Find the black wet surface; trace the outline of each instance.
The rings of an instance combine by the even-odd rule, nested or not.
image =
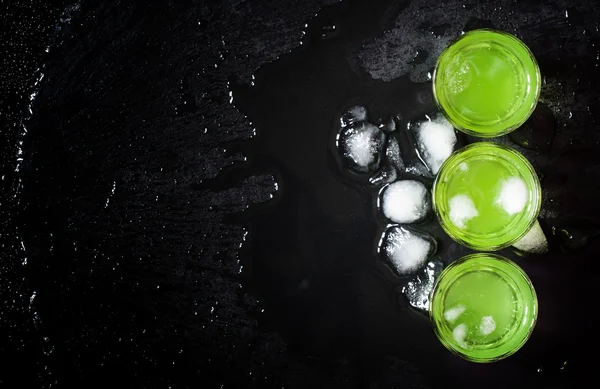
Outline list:
[[[290,387],[398,388],[413,387],[573,387],[594,373],[594,282],[597,272],[600,164],[598,114],[598,7],[592,2],[496,2],[475,6],[475,2],[436,2],[348,1],[323,8],[317,1],[281,1],[175,2],[163,5],[87,1],[71,7],[9,4],[3,20],[14,20],[5,65],[2,78],[6,99],[2,98],[2,219],[0,352],[7,363],[0,372],[3,386],[44,387],[102,386],[235,388]],[[402,126],[435,111],[428,82],[425,75],[435,62],[435,51],[463,30],[493,25],[523,38],[537,58],[545,81],[541,98],[546,106],[514,137],[542,177],[545,199],[541,222],[552,244],[549,254],[521,258],[506,250],[531,276],[541,304],[538,324],[529,342],[510,359],[482,366],[460,360],[441,347],[425,317],[409,307],[399,290],[409,279],[397,277],[375,254],[375,246],[385,222],[374,209],[376,192],[352,174],[342,174],[334,143],[340,113],[354,104],[366,104],[372,122],[394,116]],[[438,257],[447,264],[468,251],[446,239],[434,219],[416,225],[438,238]],[[552,115],[556,131],[544,131]]]

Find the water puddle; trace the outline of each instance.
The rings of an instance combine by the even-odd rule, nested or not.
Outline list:
[[[417,180],[430,191],[436,167],[445,153],[475,140],[457,132],[456,139],[448,138],[445,146],[431,150],[422,147],[428,136],[419,133],[423,122],[434,123],[432,135],[444,134],[431,91],[431,71],[442,48],[463,31],[492,25],[528,38],[544,72],[553,83],[565,82],[561,64],[550,61],[551,53],[538,31],[548,27],[536,21],[519,28],[536,10],[524,10],[523,20],[516,20],[515,10],[469,7],[447,10],[419,2],[390,2],[386,4],[344,3],[324,9],[309,23],[302,47],[257,71],[250,85],[231,81],[236,106],[251,118],[258,135],[251,141],[231,146],[248,156],[244,171],[268,171],[274,173],[280,188],[274,202],[243,217],[251,222],[250,243],[243,254],[254,290],[272,314],[263,321],[284,334],[291,345],[312,355],[354,354],[368,366],[389,354],[406,358],[426,368],[439,369],[446,357],[424,316],[416,312],[425,309],[427,294],[442,267],[471,252],[446,236],[434,217],[422,217],[409,227],[417,234],[408,237],[409,244],[396,249],[416,254],[410,265],[393,263],[394,250],[382,251],[381,238],[390,235],[391,222],[378,211],[381,188],[400,178]],[[594,166],[585,176],[596,177],[600,161],[586,153],[564,163],[565,156],[577,151],[567,139],[582,134],[565,110],[580,111],[582,106],[573,101],[573,108],[561,104],[570,88],[552,88],[543,91],[542,102],[526,125],[512,134],[493,141],[510,145],[528,157],[539,173],[545,196],[540,226],[550,241],[550,255],[560,256],[556,241],[569,250],[591,250],[594,233],[553,224],[562,211],[583,218],[587,208],[566,201],[575,198],[591,199],[592,193],[581,189],[583,181],[570,175],[586,166]],[[555,293],[547,288],[549,276],[558,268],[543,263],[544,255],[526,257],[512,248],[499,253],[522,263],[535,282],[541,285],[538,298],[552,300]],[[514,371],[528,371],[524,380],[536,381],[536,369],[565,350],[562,346],[550,357],[540,356],[535,364],[514,356],[508,363]],[[554,329],[538,331],[562,344],[563,333]],[[463,380],[453,364],[443,374],[451,380]],[[554,20],[554,8],[543,8],[542,20]],[[587,113],[576,120],[593,125],[593,114]],[[429,246],[418,236],[432,237],[436,243]],[[411,275],[403,274],[404,265],[415,268]],[[542,344],[534,332],[532,347]],[[354,146],[368,144],[367,148],[355,153]],[[591,41],[585,36],[577,44],[588,45]],[[593,206],[593,213],[600,215],[600,208]],[[599,142],[600,136],[594,134],[592,142]],[[539,321],[552,320],[542,314]]]

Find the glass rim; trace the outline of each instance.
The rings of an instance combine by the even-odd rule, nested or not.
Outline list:
[[[455,151],[443,162],[433,183],[431,199],[434,212],[438,221],[446,233],[455,241],[471,249],[482,251],[496,251],[511,246],[525,236],[535,224],[541,208],[542,196],[541,185],[539,179],[535,170],[529,161],[520,153],[516,150],[508,146],[486,141],[482,141],[469,144]],[[465,240],[452,231],[442,217],[438,209],[437,192],[439,189],[439,181],[445,168],[455,159],[461,154],[471,149],[481,147],[491,147],[502,149],[517,157],[527,167],[528,171],[533,176],[533,188],[530,189],[535,193],[535,202],[533,205],[531,219],[527,224],[523,232],[519,234],[514,238],[507,241],[501,244],[492,245],[474,244]]]
[[[529,47],[521,40],[513,34],[498,30],[489,28],[482,28],[469,31],[453,39],[442,51],[438,57],[432,76],[432,87],[434,99],[438,108],[445,118],[458,130],[466,134],[482,138],[492,138],[508,134],[524,124],[534,111],[539,101],[541,90],[541,73],[536,59]],[[525,51],[533,63],[535,70],[537,88],[529,93],[525,97],[530,96],[533,92],[535,95],[532,105],[525,115],[517,122],[513,125],[493,133],[482,133],[465,127],[459,124],[451,117],[443,106],[437,93],[436,84],[440,62],[444,55],[457,43],[469,36],[484,32],[488,32],[504,36],[516,41]],[[510,119],[513,115],[506,119]],[[505,123],[507,120],[503,120]]]
[[[466,360],[479,363],[488,363],[498,361],[514,354],[528,341],[537,323],[538,312],[539,310],[537,294],[531,280],[527,274],[520,266],[510,259],[494,253],[472,253],[464,256],[452,262],[443,270],[435,283],[430,295],[429,302],[429,318],[432,323],[436,336],[440,341],[448,350]],[[441,284],[445,277],[455,268],[462,265],[466,262],[474,260],[479,258],[494,261],[500,261],[508,265],[520,275],[531,292],[532,296],[532,307],[531,322],[522,339],[512,348],[503,353],[493,357],[476,357],[465,353],[451,346],[451,344],[441,332],[438,326],[438,322],[435,318],[433,306],[434,304],[435,296],[439,296],[438,292]],[[521,322],[519,326],[524,325]],[[466,272],[461,273],[466,275]]]

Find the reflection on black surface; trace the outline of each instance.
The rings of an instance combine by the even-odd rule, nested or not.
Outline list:
[[[82,2],[79,19],[59,31],[66,39],[47,53],[45,74],[24,139],[22,172],[7,169],[1,208],[7,210],[19,179],[24,187],[17,217],[3,219],[2,293],[9,314],[2,314],[2,354],[13,361],[0,375],[4,385],[71,387],[120,383],[136,387],[369,387],[507,387],[515,385],[573,387],[576,377],[590,374],[593,361],[584,358],[597,342],[590,316],[600,247],[594,233],[581,229],[586,245],[564,252],[559,243],[545,256],[516,259],[532,278],[540,299],[539,325],[525,347],[509,359],[493,365],[474,365],[449,354],[437,341],[426,318],[413,310],[399,292],[406,282],[376,258],[374,243],[385,225],[373,212],[374,191],[340,173],[332,144],[336,117],[347,107],[364,102],[375,119],[393,116],[405,124],[435,109],[428,83],[415,84],[407,78],[426,81],[440,49],[475,17],[521,36],[535,53],[544,76],[543,101],[556,119],[556,133],[549,153],[527,153],[544,177],[543,185],[554,205],[541,222],[548,234],[554,224],[576,239],[580,219],[600,220],[597,184],[600,180],[598,77],[598,6],[557,0],[545,3],[502,1],[493,2],[345,1],[322,12],[310,22],[301,48],[282,55],[299,45],[305,22],[320,8],[316,1],[298,2],[177,2],[165,7],[152,3]],[[438,239],[441,261],[447,263],[469,251],[446,239],[435,224],[423,226]],[[2,161],[14,161],[17,138],[2,130],[9,143]],[[257,66],[277,59],[252,76]],[[27,101],[27,88],[17,91]],[[14,60],[33,60],[28,54]],[[23,367],[32,374],[16,374]],[[564,216],[570,223],[552,220]]]
[[[373,190],[351,176],[339,175],[339,166],[328,161],[329,171],[322,169],[326,160],[325,146],[333,143],[324,136],[333,131],[339,111],[354,104],[366,104],[372,117],[383,118],[399,115],[396,124],[401,127],[435,111],[432,99],[427,98],[430,84],[413,84],[403,77],[387,82],[375,81],[354,68],[352,54],[360,45],[359,32],[343,30],[345,25],[357,25],[350,13],[347,19],[340,19],[337,40],[311,41],[309,46],[262,69],[257,76],[257,89],[241,91],[240,107],[256,121],[263,143],[252,151],[258,159],[268,157],[278,166],[285,166],[281,176],[283,182],[293,181],[303,190],[293,194],[288,186],[282,198],[288,207],[277,204],[267,218],[253,218],[253,224],[261,236],[275,236],[292,244],[288,249],[297,254],[307,245],[313,247],[312,252],[295,257],[294,261],[310,261],[319,268],[318,273],[323,288],[328,285],[354,301],[350,306],[335,306],[315,295],[307,298],[314,304],[335,312],[334,317],[348,317],[344,331],[329,335],[329,339],[340,339],[346,353],[354,353],[367,370],[372,370],[390,354],[419,366],[434,387],[448,386],[474,387],[484,382],[489,387],[505,387],[517,380],[523,385],[539,385],[546,381],[561,385],[561,379],[569,380],[566,369],[560,370],[565,358],[574,359],[578,348],[568,344],[576,334],[573,328],[590,324],[568,313],[581,308],[586,286],[572,277],[581,272],[578,268],[594,250],[593,246],[584,247],[575,261],[565,263],[561,253],[519,258],[510,248],[500,253],[515,260],[531,275],[541,301],[538,327],[525,347],[509,359],[492,365],[476,365],[460,360],[439,348],[427,320],[411,312],[407,300],[385,297],[398,292],[409,280],[398,277],[379,263],[367,243],[372,237],[371,231],[381,229],[383,221],[370,214],[369,203],[374,202]],[[566,108],[559,99],[564,90],[556,89],[544,95],[545,103],[540,103],[529,121],[509,138],[527,154],[544,179],[541,186],[552,189],[552,199],[561,205],[570,196],[566,193],[587,191],[575,180],[562,174],[576,173],[586,165],[571,160],[566,168],[559,156],[573,146],[563,142],[564,138],[581,132],[562,111]],[[301,208],[308,226],[319,225],[318,230],[294,242],[287,238],[299,234],[274,228],[273,220],[291,220],[291,210],[302,203],[303,191],[309,191],[316,200],[317,208]],[[280,262],[287,259],[260,239],[253,243],[252,261],[263,262],[263,282],[280,274],[272,272],[271,261]],[[446,264],[469,252],[447,238],[433,220],[422,226],[439,240],[441,258]],[[549,77],[561,77],[561,66],[556,66],[557,47],[551,62],[544,59],[552,57],[549,47],[530,38],[527,42],[538,57],[543,73]],[[290,330],[286,336],[307,353],[326,353],[305,330]],[[275,308],[283,318],[296,308],[296,301],[269,297],[270,292],[257,288],[267,301],[279,301]],[[494,26],[497,21],[471,18],[464,29]],[[333,230],[339,238],[327,240],[327,260],[321,256],[323,242],[319,237]],[[302,327],[318,327],[319,312],[314,310],[303,321]],[[561,209],[547,202],[544,217],[555,218]],[[572,212],[583,217],[589,208],[580,203],[569,205]],[[526,37],[538,36],[537,26],[522,29]],[[553,219],[543,219],[544,230],[548,233]],[[394,56],[394,47],[390,41],[386,57]],[[280,328],[293,328],[284,320],[279,322]],[[377,68],[374,74],[386,80],[381,74],[385,69]],[[312,150],[311,161],[304,159],[307,150]],[[287,122],[286,117],[302,118],[296,122]],[[450,33],[455,29],[444,29],[437,35]],[[557,179],[562,180],[563,187],[553,186]],[[589,166],[598,166],[598,160],[590,161]],[[338,266],[324,267],[333,260]],[[286,122],[285,131],[276,124]],[[335,277],[344,274],[344,283]],[[580,370],[586,362],[579,359]],[[559,143],[552,144],[556,134]],[[350,194],[345,188],[354,188]]]
[[[547,152],[551,149],[552,143],[556,134],[556,125],[554,117],[548,106],[542,103],[538,103],[530,118],[520,127],[508,135],[511,141],[524,148],[539,151]]]

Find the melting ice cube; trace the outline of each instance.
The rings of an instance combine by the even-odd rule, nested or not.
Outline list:
[[[393,265],[400,275],[404,275],[416,272],[423,266],[428,258],[434,254],[436,245],[434,239],[428,235],[416,232],[400,226],[390,226],[383,234],[379,246],[386,259]]]
[[[503,182],[499,197],[498,196],[497,203],[510,215],[512,215],[522,211],[526,205],[529,197],[527,187],[524,181],[518,177],[510,177]]]
[[[433,174],[437,174],[442,164],[452,153],[457,142],[456,134],[451,124],[444,117],[439,117],[434,120],[422,122],[416,129],[416,135],[417,147],[420,155]]]
[[[434,260],[427,263],[426,267],[416,276],[403,287],[402,292],[407,298],[412,307],[425,311],[429,311],[430,296],[437,280],[443,269],[443,263],[437,260]]]
[[[373,176],[369,178],[369,183],[375,187],[379,187],[392,182],[397,179],[397,170],[389,163],[384,163],[383,167]]]
[[[459,306],[449,309],[445,312],[444,313],[444,318],[451,323],[457,320],[462,314],[466,310],[465,306],[459,305]]]
[[[428,213],[431,207],[428,190],[423,184],[417,181],[409,180],[401,180],[393,183],[384,188],[381,198],[381,204],[384,215],[395,223],[410,223],[418,221],[424,218]]]
[[[461,194],[453,197],[449,202],[449,217],[452,222],[456,227],[461,228],[465,228],[467,221],[479,215],[479,214],[471,198],[466,195]]]
[[[356,105],[350,108],[342,115],[340,119],[340,123],[343,128],[355,123],[367,121],[367,111],[365,107]]]
[[[398,141],[395,137],[390,137],[387,145],[386,152],[386,156],[388,160],[395,168],[399,170],[403,169],[404,165]]]
[[[492,316],[484,316],[481,321],[480,325],[479,326],[479,331],[484,335],[488,335],[492,333],[496,328],[496,324]]]
[[[454,328],[453,333],[453,337],[457,344],[464,348],[468,347],[467,346],[465,341],[467,334],[468,328],[466,324],[462,323],[460,324]]]
[[[340,133],[337,142],[341,154],[348,168],[358,173],[367,173],[376,171],[379,167],[386,138],[385,134],[375,126],[366,122],[359,122],[343,128]]]
[[[402,170],[404,166],[398,141],[395,137],[391,136],[388,140],[386,148],[385,156],[383,160],[381,170],[375,175],[369,179],[370,184],[377,187],[396,181],[398,177],[398,172]]]

